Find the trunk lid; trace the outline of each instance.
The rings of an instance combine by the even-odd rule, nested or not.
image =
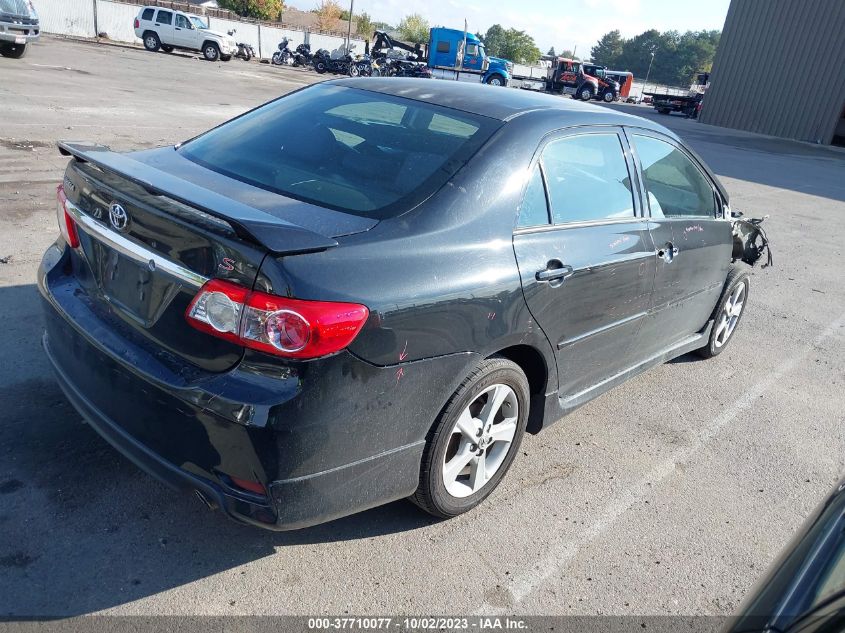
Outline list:
[[[319,251],[338,245],[331,234],[345,234],[369,228],[373,222],[335,212],[314,211],[309,220],[320,232],[293,222],[285,217],[309,222],[308,205],[266,192],[255,193],[252,188],[181,159],[172,148],[120,155],[102,147],[61,143],[62,153],[73,155],[62,183],[79,230],[80,246],[73,260],[73,272],[89,302],[109,324],[135,340],[154,346],[162,358],[173,354],[207,371],[222,372],[239,363],[244,348],[193,329],[185,320],[184,312],[206,279],[221,278],[252,288],[266,254],[287,255]]]

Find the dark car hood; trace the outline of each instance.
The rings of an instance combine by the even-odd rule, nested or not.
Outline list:
[[[378,220],[345,213],[304,202],[256,187],[210,170],[187,159],[171,146],[129,153],[125,156],[231,199],[322,235],[333,238],[367,231],[377,224]]]

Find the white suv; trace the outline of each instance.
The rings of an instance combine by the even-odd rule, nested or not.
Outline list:
[[[213,61],[228,61],[237,50],[237,44],[229,35],[210,30],[207,24],[200,17],[171,9],[165,9],[152,6],[148,6],[141,9],[134,21],[135,34],[142,40],[146,49],[152,51],[164,50],[171,53],[175,48],[188,50],[201,51],[206,60]]]

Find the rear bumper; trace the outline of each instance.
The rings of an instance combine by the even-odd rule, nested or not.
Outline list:
[[[395,367],[375,367],[347,353],[295,367],[269,363],[267,358],[245,358],[236,369],[217,374],[174,370],[174,359],[160,349],[148,349],[127,335],[88,297],[68,272],[69,249],[53,246],[44,254],[37,281],[43,299],[46,330],[42,341],[61,387],[77,410],[109,442],[141,468],[174,487],[198,492],[209,505],[218,507],[235,520],[277,530],[306,527],[409,496],[418,485],[419,467],[427,431],[451,391],[444,376],[459,376],[477,359],[468,354],[409,363],[400,384]],[[258,481],[267,494],[252,493],[233,483],[237,479]],[[443,403],[431,398],[442,390]]]

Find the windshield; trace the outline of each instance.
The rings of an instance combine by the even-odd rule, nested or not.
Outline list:
[[[0,0],[0,13],[5,13],[23,16],[30,16],[33,12],[30,8],[30,3],[26,0]]]
[[[196,16],[190,16],[190,19],[196,29],[207,30],[208,28],[207,24],[203,20]]]
[[[410,209],[440,188],[466,163],[501,124],[495,120],[425,103],[363,90],[331,85],[316,85],[274,101],[218,127],[180,147],[179,152],[187,158],[211,170],[261,188],[322,206],[376,219],[392,217]]]

